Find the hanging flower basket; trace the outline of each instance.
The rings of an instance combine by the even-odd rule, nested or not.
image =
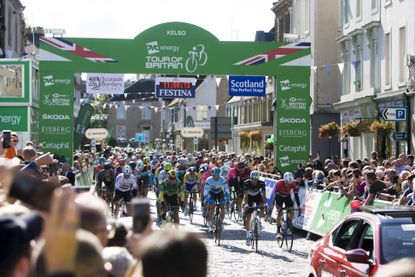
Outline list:
[[[388,134],[392,131],[394,130],[394,125],[392,122],[388,121],[375,120],[371,125],[370,128],[372,132],[376,132],[379,134]]]
[[[359,127],[359,122],[354,120],[348,120],[342,127],[342,131],[341,129],[342,135],[343,137],[347,136],[352,137],[357,137],[361,135],[361,130]]]
[[[372,119],[364,119],[359,121],[358,126],[357,126],[361,133],[366,132],[372,132],[371,128],[370,128],[372,123],[375,121]]]
[[[261,137],[261,135],[260,131],[251,131],[248,133],[248,137],[252,139],[253,140],[257,139]]]
[[[340,125],[335,122],[330,122],[326,124],[320,126],[319,131],[319,138],[321,139],[326,138],[330,138],[335,136],[339,134],[340,132]]]
[[[243,138],[248,138],[249,137],[248,132],[243,131],[239,133],[240,137]]]

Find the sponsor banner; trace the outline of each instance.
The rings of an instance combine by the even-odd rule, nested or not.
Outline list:
[[[196,78],[179,78],[161,77],[157,77],[155,81],[155,85],[156,97],[161,98],[167,99],[172,98],[195,98],[196,86]]]
[[[296,74],[295,70],[290,71],[288,70],[281,75],[277,81],[276,115],[275,124],[276,149],[275,154],[276,166],[280,172],[284,173],[289,171],[294,173],[299,163],[306,163],[310,153],[310,106],[311,100],[309,94],[309,75]]]
[[[59,107],[57,106],[64,107],[69,107],[70,105],[70,99],[69,95],[67,95],[56,92],[56,93],[51,94],[47,94],[43,95],[42,100],[42,104],[49,107]]]
[[[1,107],[0,110],[0,132],[3,130],[9,130],[17,132],[27,132],[28,130],[28,112],[27,107]]]
[[[266,82],[264,76],[229,76],[229,96],[266,96]]]
[[[74,134],[74,148],[79,148],[81,142],[88,127],[89,127],[90,121],[91,118],[94,113],[94,108],[89,104],[86,104],[82,105],[79,112]]]
[[[275,195],[275,190],[276,184],[278,180],[271,179],[267,178],[264,178],[265,187],[266,191],[266,199],[267,203],[266,203],[268,207],[269,207],[273,206],[271,205]]]
[[[48,74],[50,75],[43,76],[42,79],[43,83],[42,81],[44,87],[61,86],[59,85],[68,86],[72,84],[73,84],[73,78],[58,78],[56,75],[52,74]]]
[[[93,73],[88,73],[86,81],[86,92],[89,94],[124,94],[124,74],[115,74]]]

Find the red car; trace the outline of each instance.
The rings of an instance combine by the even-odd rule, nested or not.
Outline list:
[[[339,223],[332,231],[328,233],[314,244],[309,254],[309,264],[307,273],[309,277],[332,276],[373,276],[382,265],[401,258],[411,257],[415,257],[415,208],[397,206],[377,207],[368,207],[366,206],[361,208],[359,212],[352,213]]]

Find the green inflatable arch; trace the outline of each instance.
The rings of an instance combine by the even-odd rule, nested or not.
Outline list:
[[[40,126],[39,140],[44,145],[44,150],[63,155],[71,161],[73,150],[74,123],[73,114],[74,74],[81,72],[162,74],[234,75],[274,76],[276,80],[275,128],[274,128],[276,163],[277,168],[282,172],[295,170],[297,163],[307,161],[310,149],[310,121],[309,108],[311,103],[309,90],[310,68],[310,43],[257,42],[238,42],[220,41],[211,33],[195,25],[179,22],[159,24],[146,30],[132,39],[61,38],[41,37],[40,53],[41,95],[39,108]],[[44,131],[53,128],[66,131],[54,134]]]

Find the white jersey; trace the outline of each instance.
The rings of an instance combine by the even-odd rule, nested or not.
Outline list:
[[[132,189],[137,189],[137,187],[136,178],[133,176],[135,175],[130,175],[130,177],[129,178],[125,178],[123,173],[117,176],[115,183],[115,189],[124,192],[129,191]]]

